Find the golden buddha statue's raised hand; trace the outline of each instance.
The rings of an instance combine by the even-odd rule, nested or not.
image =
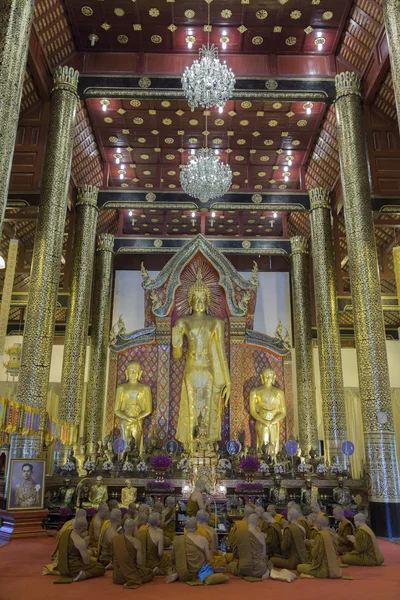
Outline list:
[[[273,369],[267,368],[262,371],[261,376],[262,385],[250,391],[250,413],[256,422],[256,437],[257,449],[261,450],[263,444],[274,446],[274,455],[278,451],[279,445],[279,422],[286,417],[286,404],[284,394],[282,390],[274,386],[276,379],[276,375]]]
[[[122,436],[126,443],[134,436],[139,446],[140,454],[143,450],[143,421],[152,411],[152,394],[149,386],[140,382],[142,371],[139,363],[133,362],[128,365],[125,373],[126,375],[127,383],[118,386],[116,393],[115,408],[115,413],[121,420],[121,424]]]
[[[193,435],[194,427],[199,424],[199,415],[203,415],[206,422],[209,440],[214,441],[221,439],[221,421],[224,402],[226,407],[229,401],[231,385],[228,363],[225,350],[224,333],[224,321],[206,314],[210,299],[210,291],[203,281],[199,272],[196,281],[188,290],[188,301],[193,314],[178,319],[172,331],[173,358],[180,359],[183,355],[183,341],[185,335],[188,342],[188,348],[183,380],[178,424],[176,438],[184,444],[187,449],[193,450]]]

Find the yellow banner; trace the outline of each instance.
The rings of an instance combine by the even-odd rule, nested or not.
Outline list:
[[[3,354],[6,335],[13,288],[15,272],[17,260],[19,241],[15,239],[10,239],[5,275],[0,312],[0,356]]]

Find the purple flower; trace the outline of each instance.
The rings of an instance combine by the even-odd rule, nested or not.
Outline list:
[[[88,517],[92,517],[98,513],[97,509],[93,507],[86,509],[87,515]]]
[[[241,483],[236,485],[236,491],[239,492],[245,492],[262,493],[263,489],[263,484],[259,483]]]
[[[68,517],[71,513],[71,511],[69,507],[61,507],[59,511],[59,515],[63,517]]]
[[[169,456],[165,455],[159,455],[152,458],[150,463],[153,468],[168,468],[172,466],[172,461]]]
[[[129,510],[126,508],[121,508],[121,513],[123,517],[127,512]]]
[[[174,489],[172,483],[167,481],[160,481],[162,482],[154,481],[148,481],[145,486],[147,490],[170,490]]]
[[[246,456],[241,459],[240,464],[241,469],[253,469],[257,470],[259,469],[261,464],[259,460],[256,458],[252,456]]]
[[[353,519],[354,517],[354,513],[352,511],[348,510],[344,510],[344,517],[348,519]]]

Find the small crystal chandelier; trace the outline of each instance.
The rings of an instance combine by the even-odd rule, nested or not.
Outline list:
[[[196,106],[200,106],[206,109],[216,106],[222,109],[227,101],[232,97],[235,84],[235,77],[231,69],[227,67],[226,63],[221,63],[218,58],[218,49],[213,45],[210,46],[210,5],[208,2],[208,27],[207,25],[208,37],[207,46],[203,45],[199,52],[199,60],[195,60],[190,68],[186,67],[181,79],[183,90],[190,106],[193,112]]]
[[[185,165],[181,171],[180,176],[180,180],[182,188],[186,193],[193,197],[201,200],[206,199],[212,199],[223,196],[230,188],[232,181],[232,173],[229,166],[219,161],[219,157],[215,155],[214,150],[206,147],[199,150],[196,156]]]

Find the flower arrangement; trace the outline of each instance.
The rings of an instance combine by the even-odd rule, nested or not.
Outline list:
[[[285,473],[285,468],[284,464],[280,463],[276,463],[274,466],[274,474],[281,474]]]
[[[129,462],[125,462],[122,467],[122,471],[132,471],[134,470],[134,466],[133,464]]]
[[[146,472],[148,468],[146,464],[142,461],[140,462],[139,462],[137,466],[137,470],[141,472]]]
[[[328,469],[324,463],[321,463],[317,465],[316,472],[318,474],[323,474],[328,472]]]
[[[170,491],[170,490],[174,489],[173,485],[171,482],[165,481],[150,481],[146,483],[146,490],[153,491],[151,490],[157,491],[166,490]]]
[[[62,466],[62,470],[64,471],[68,471],[70,472],[75,470],[75,466],[73,462],[69,461],[68,461]]]
[[[63,517],[67,517],[70,516],[71,512],[71,509],[68,507],[61,507],[59,510],[59,515]]]
[[[159,456],[155,456],[151,459],[150,466],[156,469],[159,468],[168,468],[172,466],[172,461],[169,456],[165,455],[157,455]]]
[[[308,465],[304,463],[300,463],[297,468],[298,472],[304,474],[309,472],[309,467]]]
[[[95,462],[90,460],[87,460],[83,466],[83,470],[84,469],[89,472],[94,470],[95,468]]]
[[[334,474],[338,474],[342,473],[343,468],[342,467],[339,463],[334,463],[330,468],[330,472]]]
[[[102,467],[104,471],[111,471],[113,468],[113,463],[110,461],[106,461],[103,463],[103,467]]]
[[[251,456],[245,456],[247,457],[242,457],[240,463],[240,468],[244,470],[245,469],[259,470],[261,464],[259,460],[255,457]]]
[[[86,509],[87,517],[92,517],[97,514],[98,510],[97,509],[93,507],[90,507]]]
[[[267,473],[269,473],[269,469],[268,465],[264,462],[262,462],[259,468],[259,471],[264,474]]]
[[[236,485],[236,492],[243,493],[262,493],[263,491],[263,485],[260,483],[253,483],[249,482],[251,483],[240,483]]]
[[[355,515],[354,516],[354,512],[350,510],[344,510],[344,517],[347,519],[353,519]]]

